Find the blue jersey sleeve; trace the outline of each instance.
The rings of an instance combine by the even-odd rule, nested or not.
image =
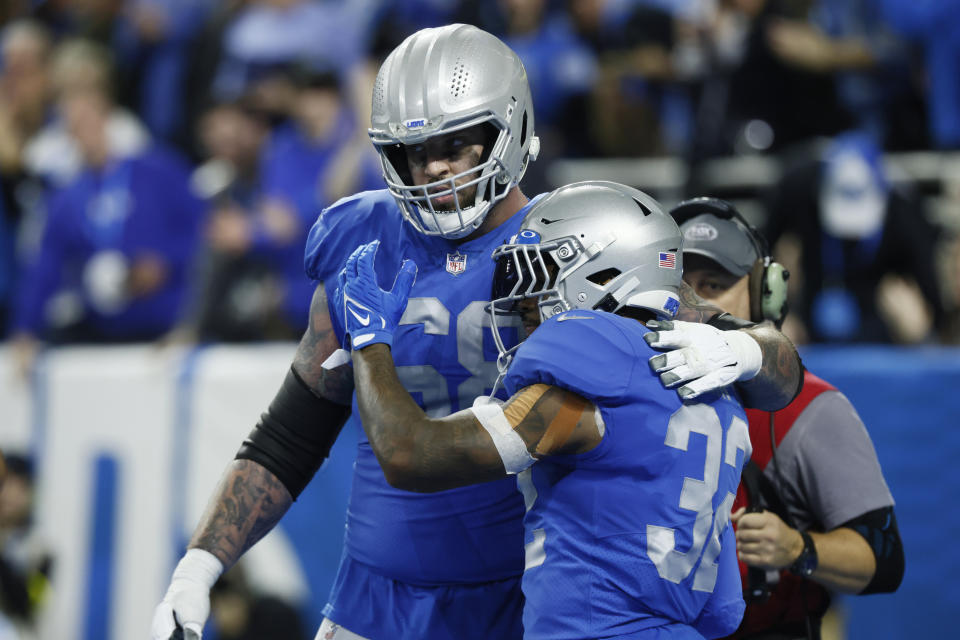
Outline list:
[[[337,277],[352,252],[359,246],[375,239],[381,239],[381,247],[377,254],[376,267],[382,283],[387,283],[386,274],[396,275],[400,263],[394,254],[400,251],[404,220],[392,196],[385,190],[358,193],[340,200],[324,210],[315,222],[308,235],[305,252],[305,271],[311,279],[324,282],[329,306],[333,304]],[[342,340],[344,335],[344,321],[341,310],[328,307],[335,334]]]
[[[305,252],[305,271],[310,278],[319,281],[334,280],[349,256],[356,247],[379,238],[387,245],[401,233],[403,219],[394,200],[386,190],[360,193],[340,200],[323,210],[309,232]]]
[[[602,312],[577,310],[555,316],[542,324],[521,346],[516,353],[504,382],[506,389],[511,395],[521,388],[538,383],[561,387],[577,393],[593,402],[620,399],[630,386],[636,364],[640,360],[632,342],[613,321],[615,317]]]

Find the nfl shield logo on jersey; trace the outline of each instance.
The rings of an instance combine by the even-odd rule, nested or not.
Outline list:
[[[458,252],[456,253],[447,255],[446,266],[446,271],[451,274],[457,276],[464,272],[466,264],[467,256]]]

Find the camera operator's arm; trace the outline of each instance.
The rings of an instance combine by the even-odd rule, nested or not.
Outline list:
[[[675,321],[647,323],[654,330],[645,337],[650,346],[669,352],[651,358],[651,365],[667,387],[677,387],[681,398],[692,399],[706,392],[734,383],[747,407],[771,411],[782,408],[791,402],[801,388],[803,377],[801,360],[791,341],[768,322],[756,324],[741,320],[723,312],[720,308],[701,299],[685,281],[680,288],[681,305]]]
[[[769,511],[746,513],[741,509],[732,516],[737,528],[737,544],[741,559],[750,566],[765,569],[791,568],[794,573],[818,582],[831,590],[863,594],[896,592],[904,574],[905,557],[891,495],[866,427],[848,398],[838,391],[830,390],[820,394],[802,409],[790,428],[789,436],[777,447],[778,491],[783,501],[809,522],[808,526],[790,522]]]
[[[353,383],[352,370],[347,364],[331,370],[322,366],[340,346],[332,327],[323,284],[317,287],[311,304],[310,324],[298,347],[294,362],[275,398],[242,445],[235,460],[229,465],[209,502],[189,543],[187,553],[178,565],[166,595],[154,613],[153,640],[168,640],[178,627],[183,629],[186,639],[199,638],[209,611],[209,590],[222,572],[234,564],[241,555],[274,527],[309,481],[327,455],[349,414]]]

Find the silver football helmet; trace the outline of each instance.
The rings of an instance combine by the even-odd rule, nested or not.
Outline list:
[[[503,322],[507,316],[515,319],[516,302],[536,297],[541,321],[571,309],[597,309],[614,312],[626,306],[650,310],[660,319],[674,318],[679,308],[679,289],[682,279],[682,235],[676,223],[652,197],[636,189],[617,183],[602,181],[585,181],[561,187],[540,200],[527,214],[518,233],[509,243],[496,248],[492,257],[497,261],[491,302],[487,307],[492,323],[494,339],[501,354],[501,367],[514,349],[505,349],[498,327],[513,323]]]
[[[481,225],[489,211],[520,181],[530,161],[537,157],[540,142],[534,135],[534,119],[531,96],[525,69],[517,55],[496,37],[471,25],[453,24],[442,27],[423,29],[410,36],[389,55],[380,68],[374,85],[370,137],[380,156],[383,174],[389,189],[407,218],[420,233],[455,239],[465,237]],[[478,166],[451,177],[424,185],[413,185],[408,171],[404,145],[418,144],[431,137],[485,124],[491,128],[491,136]],[[435,207],[435,198],[454,194],[452,211]],[[473,203],[461,201],[463,190],[475,186],[477,190]]]

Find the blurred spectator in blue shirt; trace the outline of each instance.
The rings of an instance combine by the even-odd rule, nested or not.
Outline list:
[[[6,334],[7,318],[11,304],[15,270],[15,241],[13,220],[8,219],[2,197],[0,200],[0,339],[4,338]]]
[[[304,65],[294,72],[298,89],[292,105],[292,122],[274,131],[265,149],[261,164],[263,196],[252,241],[255,246],[272,249],[283,260],[286,286],[285,305],[290,323],[304,328],[314,285],[305,274],[302,262],[302,251],[307,233],[321,210],[341,197],[363,190],[383,188],[383,181],[379,168],[369,150],[369,142],[355,135],[359,126],[343,97],[339,80],[335,72],[315,71]]]
[[[926,60],[929,123],[932,142],[938,148],[960,148],[960,3],[955,0],[880,0],[890,27],[923,46]]]
[[[540,133],[557,126],[571,96],[589,93],[596,75],[596,55],[577,36],[569,19],[561,14],[548,12],[548,0],[499,0],[499,5],[506,19],[504,42],[514,50],[521,59],[527,72],[536,109],[537,128]]]
[[[69,130],[61,114],[51,107],[49,116],[41,129],[26,141],[21,158],[22,171],[12,194],[20,221],[17,236],[18,263],[29,261],[38,251],[44,231],[50,195],[75,181],[82,170],[85,162],[79,143]],[[47,72],[51,103],[58,96],[90,90],[109,94],[112,90],[112,60],[107,48],[87,40],[67,39],[56,46],[50,56]],[[150,137],[145,128],[133,114],[113,104],[107,118],[105,134],[110,156],[114,158],[125,158],[139,153],[150,144]]]
[[[148,146],[122,156],[113,155],[108,138],[108,124],[113,105],[107,91],[93,87],[69,90],[60,96],[58,104],[67,128],[81,154],[83,165],[74,180],[51,196],[41,244],[19,284],[12,334],[23,364],[29,365],[38,338],[59,341],[110,341],[147,340],[159,337],[172,327],[181,309],[190,259],[196,248],[195,239],[201,204],[189,192],[187,166],[177,157],[159,147]]]
[[[5,335],[16,270],[15,257],[20,224],[24,216],[17,199],[26,192],[29,175],[25,166],[24,150],[43,125],[48,114],[48,70],[51,46],[50,35],[41,24],[21,18],[4,26],[0,35],[0,339]]]
[[[120,98],[135,106],[136,110],[153,135],[165,141],[186,144],[187,73],[194,40],[212,9],[215,0],[128,0],[123,6],[113,31],[112,46],[117,55],[122,80],[119,84],[127,95]]]

